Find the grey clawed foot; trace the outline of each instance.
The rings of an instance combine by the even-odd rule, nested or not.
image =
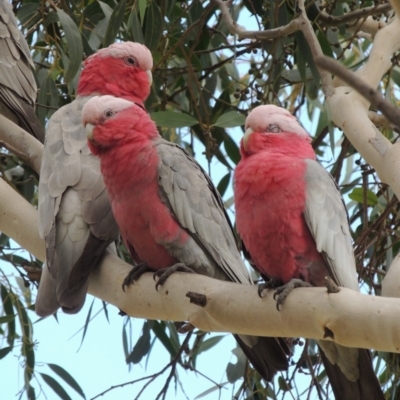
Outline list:
[[[273,297],[276,301],[276,306],[278,311],[280,311],[280,307],[284,302],[287,297],[291,292],[293,289],[301,287],[311,287],[312,285],[300,279],[292,279],[286,284],[277,288],[273,296]]]
[[[194,271],[185,265],[181,263],[178,263],[168,268],[161,269],[154,273],[153,278],[155,281],[157,277],[158,279],[155,287],[158,292],[158,287],[163,285],[166,281],[173,273],[178,272],[183,272],[194,273]]]
[[[122,284],[122,288],[125,293],[125,287],[130,285],[134,283],[134,281],[138,280],[141,276],[142,275],[146,272],[152,271],[152,270],[148,265],[147,263],[143,262],[142,262],[135,266],[134,266],[125,278]]]
[[[268,289],[276,289],[276,288],[281,286],[282,285],[282,281],[275,279],[269,279],[269,280],[265,282],[258,285],[258,294],[260,298],[265,298],[267,294]]]

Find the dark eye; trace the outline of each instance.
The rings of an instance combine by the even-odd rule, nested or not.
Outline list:
[[[111,110],[107,110],[104,112],[104,116],[107,118],[111,118],[115,113]]]
[[[269,124],[265,130],[265,132],[277,133],[281,132],[281,128],[276,124],[270,124],[270,126]]]
[[[127,56],[129,57],[125,57],[124,60],[127,65],[132,66],[136,65],[136,61],[133,57]]]

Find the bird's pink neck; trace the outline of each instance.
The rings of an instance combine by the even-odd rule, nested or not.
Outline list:
[[[263,134],[254,132],[249,138],[246,144],[246,148],[244,148],[243,141],[241,143],[240,152],[243,159],[262,152],[281,154],[286,156],[304,159],[306,158],[315,159],[315,153],[312,147],[308,136],[300,136],[294,133]]]

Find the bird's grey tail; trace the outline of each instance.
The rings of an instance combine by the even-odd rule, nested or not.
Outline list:
[[[245,355],[264,380],[268,381],[272,381],[273,378],[277,371],[284,371],[288,369],[288,356],[290,355],[290,351],[285,341],[281,338],[258,337],[239,335],[234,335],[234,336]]]
[[[359,349],[358,365],[359,369],[359,378],[354,382],[347,379],[337,364],[332,364],[325,355],[323,351],[320,351],[323,362],[335,396],[336,400],[384,400],[385,398],[378,380],[372,365],[370,352],[365,349]]]

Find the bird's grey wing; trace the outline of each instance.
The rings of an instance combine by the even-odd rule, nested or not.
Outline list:
[[[332,277],[338,285],[359,291],[359,288],[356,273],[356,268],[347,214],[340,192],[335,182],[329,173],[315,160],[308,159],[306,162],[306,207],[304,213],[304,217],[307,224],[316,243],[317,249],[323,255]]]
[[[118,234],[118,228],[111,211],[111,207],[101,173],[99,160],[91,154],[88,148],[85,130],[81,123],[81,110],[90,97],[78,97],[75,101],[57,111],[49,121],[45,142],[39,186],[39,233],[46,241],[46,260],[49,271],[55,282],[57,302],[65,312],[73,313],[79,311],[84,301],[87,288],[87,278],[98,263],[108,245],[115,240]]]
[[[182,248],[173,244],[168,248],[178,260],[197,271],[222,280],[228,279],[235,282],[247,284],[252,283],[248,272],[241,258],[230,222],[219,194],[206,173],[192,157],[184,150],[178,146],[159,138],[156,142],[156,148],[160,157],[159,174],[160,193],[163,200],[170,208],[182,226],[186,228],[192,238]],[[288,366],[287,355],[289,351],[287,346],[282,339],[276,338],[257,337],[242,335],[235,335],[236,340],[245,354],[264,379],[271,381],[277,370],[286,370]]]
[[[30,133],[43,143],[44,139],[44,130],[39,121],[35,113],[35,104],[37,88],[34,76],[32,70],[34,66],[28,45],[18,27],[17,22],[10,4],[6,1],[0,1],[0,113],[7,117]]]
[[[204,274],[216,277],[222,272],[233,282],[250,283],[249,274],[240,256],[232,228],[224,208],[223,203],[216,189],[208,176],[196,161],[184,149],[161,138],[156,140],[155,144],[159,157],[159,176],[160,194],[163,200],[171,209],[177,220],[189,233],[192,239],[182,248],[172,243],[170,250],[175,257],[188,266]]]

